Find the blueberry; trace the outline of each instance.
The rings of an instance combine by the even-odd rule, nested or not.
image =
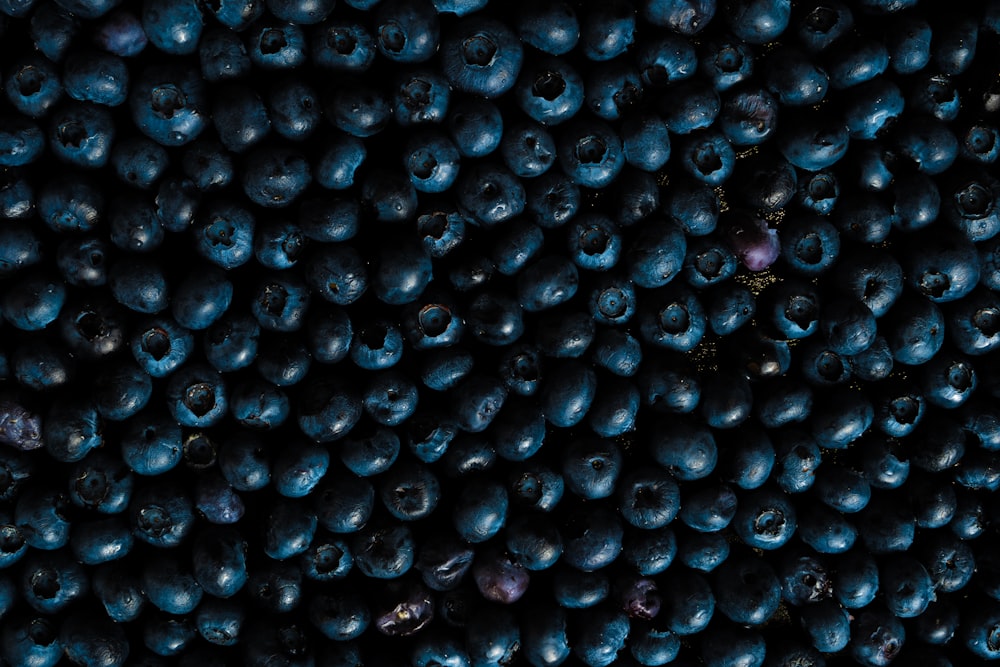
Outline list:
[[[765,561],[755,556],[742,553],[734,553],[714,571],[715,592],[718,610],[735,623],[743,625],[759,625],[767,621],[777,610],[781,596],[781,586],[777,576],[771,566]]]
[[[481,665],[488,666],[501,665],[512,660],[520,649],[521,639],[521,629],[513,613],[505,608],[493,606],[481,609],[471,617],[465,631],[466,647],[472,665]]]
[[[600,607],[580,619],[580,625],[577,629],[575,641],[571,641],[572,651],[587,667],[607,667],[615,662],[619,653],[624,650],[630,631],[630,624],[626,614]]]
[[[941,645],[949,642],[954,636],[959,626],[959,610],[950,597],[940,596],[937,600],[931,603],[926,612],[915,619],[911,626],[915,638],[932,645]]]
[[[38,159],[45,147],[45,135],[40,127],[32,121],[22,118],[13,118],[8,116],[4,118],[4,128],[0,135],[0,166],[7,167],[17,167],[31,163]]]
[[[791,7],[791,0],[740,0],[726,4],[723,17],[735,36],[751,44],[762,44],[775,40],[788,26],[790,21]]]
[[[445,391],[454,387],[472,371],[474,363],[471,353],[463,348],[450,347],[440,350],[433,351],[425,357],[421,373],[421,379],[424,385],[434,391]]]
[[[840,195],[840,185],[834,173],[830,171],[819,171],[805,175],[804,180],[800,182],[796,197],[796,203],[808,211],[821,215],[828,215],[833,209]]]
[[[568,635],[568,616],[564,610],[558,607],[546,605],[532,609],[528,620],[521,625],[521,642],[525,660],[534,667],[551,667],[560,664],[569,657],[571,650]]]
[[[425,251],[434,259],[439,259],[456,251],[466,238],[468,227],[468,219],[453,207],[448,207],[448,210],[439,210],[422,214],[417,219],[417,227]]]
[[[6,625],[0,636],[0,649],[8,662],[36,667],[48,667],[56,665],[63,653],[63,648],[59,639],[57,627],[45,616],[28,616]]]
[[[414,383],[398,372],[387,372],[372,378],[363,397],[363,403],[367,414],[375,421],[380,424],[394,426],[403,422],[415,412],[418,400],[418,389]]]
[[[173,55],[186,55],[196,52],[203,27],[203,20],[201,10],[194,0],[171,0],[164,4],[144,3],[141,16],[143,31],[152,45],[164,52]]]
[[[917,296],[903,295],[887,314],[888,322],[887,339],[895,361],[907,365],[919,365],[927,362],[939,351],[944,341],[945,319],[939,308],[931,301]]]
[[[129,104],[133,121],[139,130],[158,143],[165,146],[176,146],[185,144],[197,138],[207,125],[207,114],[205,92],[197,72],[192,69],[182,69],[175,66],[153,66],[141,72],[129,95]]]
[[[707,318],[703,306],[695,293],[685,286],[675,283],[652,293],[638,313],[638,320],[640,337],[646,342],[656,347],[679,352],[688,352],[695,348],[704,338],[707,328]]]
[[[716,607],[716,600],[711,586],[699,573],[689,570],[682,570],[678,568],[666,576],[662,586],[664,593],[661,611],[656,622],[658,627],[663,627],[678,635],[685,636],[697,634],[708,625],[714,614]]]
[[[714,130],[703,130],[692,134],[679,146],[679,155],[682,167],[688,175],[699,181],[711,186],[718,186],[727,180],[733,172],[736,158],[734,149],[730,141],[722,134]]]
[[[705,28],[716,14],[716,0],[653,0],[643,3],[641,11],[644,18],[653,25],[667,27],[676,32],[686,35],[693,35]]]
[[[340,642],[357,638],[367,629],[371,621],[371,611],[361,596],[356,593],[351,593],[344,595],[319,594],[313,597],[309,602],[308,613],[310,622],[326,638]]]
[[[494,482],[481,482],[477,486],[467,484],[460,493],[453,508],[452,515],[453,525],[460,536],[468,542],[477,543],[484,542],[497,534],[506,522],[509,502],[507,491],[503,486]]]
[[[517,275],[528,264],[537,258],[542,249],[545,240],[542,228],[524,219],[519,219],[511,221],[494,242],[491,257],[498,273],[507,276]]]
[[[98,613],[88,612],[84,609],[78,609],[61,624],[59,632],[59,640],[67,657],[73,662],[79,665],[92,665],[102,667],[120,667],[125,664],[130,651],[129,644],[124,631],[120,626],[103,617]]]
[[[527,266],[518,276],[517,285],[518,299],[526,312],[536,312],[557,306],[573,298],[578,288],[579,274],[576,266],[565,257],[554,255],[547,255]]]
[[[489,101],[476,98],[466,98],[451,105],[446,121],[446,127],[462,157],[483,157],[495,151],[500,145],[504,123],[499,109]]]
[[[764,77],[768,90],[783,104],[789,106],[810,106],[820,103],[826,95],[829,82],[826,72],[809,59],[807,55],[792,47],[783,47],[769,53],[764,64]],[[902,99],[900,95],[898,114],[902,107]]]
[[[342,539],[326,538],[320,536],[315,539],[310,547],[301,557],[300,564],[304,576],[313,581],[324,582],[342,579],[353,569],[353,558],[348,543]]]
[[[390,61],[404,63],[416,63],[425,61],[432,57],[438,47],[440,29],[437,14],[430,2],[416,2],[409,0],[390,0],[379,3],[375,16],[377,24],[376,39],[379,52]]]
[[[952,307],[948,322],[948,332],[953,343],[962,352],[969,355],[981,355],[995,348],[998,342],[997,329],[995,324],[997,309],[992,293],[977,287],[970,295]]]
[[[415,136],[408,142],[404,157],[404,166],[414,188],[419,192],[436,193],[444,192],[452,186],[459,172],[460,155],[452,142],[441,133],[427,133]],[[539,150],[538,157],[544,161],[552,161],[551,152],[547,157],[543,156],[549,150],[540,144],[536,144]],[[528,140],[534,145],[534,138]]]
[[[593,320],[600,324],[614,325],[626,323],[635,315],[637,304],[636,290],[631,281],[621,276],[610,276],[599,281],[591,293],[588,305]],[[594,351],[595,358],[600,357],[600,365],[610,368],[614,365],[609,355],[625,352],[616,348],[621,345],[633,345],[617,337],[618,332],[610,329],[602,332],[605,336],[601,352]],[[630,375],[635,373],[618,373],[622,375]],[[600,333],[597,341],[602,339]]]
[[[585,103],[588,109],[599,118],[609,121],[617,120],[630,109],[638,105],[642,98],[644,85],[639,72],[629,61],[619,58],[594,67],[586,80],[585,91]]]
[[[397,519],[405,521],[412,521],[425,518],[432,513],[440,501],[441,489],[440,483],[432,471],[424,466],[414,463],[403,469],[393,468],[383,477],[380,492],[381,501],[390,514]]]
[[[663,573],[674,561],[678,553],[678,541],[673,530],[666,527],[652,530],[637,530],[628,529],[623,541],[622,552],[622,561],[641,576],[650,577]]]
[[[801,17],[795,28],[797,38],[809,52],[814,53],[824,50],[840,37],[849,31],[854,26],[854,17],[851,8],[842,2],[831,2],[813,3],[813,7]]]
[[[210,523],[223,525],[237,522],[245,513],[245,505],[237,491],[220,475],[211,474],[199,478],[195,493],[195,506],[199,513]]]
[[[547,421],[554,426],[565,428],[578,424],[585,417],[593,402],[597,386],[597,377],[593,370],[577,360],[567,360],[556,366],[547,375],[541,390],[541,407]]]
[[[421,247],[415,243],[401,243],[393,247],[384,248],[378,257],[378,270],[373,277],[372,288],[375,295],[382,302],[391,305],[403,305],[417,300],[434,277],[431,259]]]
[[[752,47],[741,39],[720,39],[708,43],[699,61],[699,73],[707,79],[716,91],[722,92],[748,79],[752,75],[755,62],[753,56]]]
[[[377,370],[389,368],[395,366],[403,356],[404,344],[403,336],[399,328],[386,321],[376,321],[359,327],[358,335],[352,341],[350,352],[351,360],[360,368],[367,370]]]
[[[852,639],[849,646],[850,655],[861,664],[871,667],[889,665],[901,650],[906,638],[906,634],[903,624],[889,612],[879,607],[874,607],[861,611],[852,622]]]
[[[305,34],[301,25],[265,19],[255,24],[245,34],[248,54],[252,63],[265,70],[286,70],[302,66],[306,61],[308,54]]]
[[[35,8],[29,23],[29,33],[37,49],[54,62],[60,61],[79,32],[79,20],[56,4],[50,5],[42,4]],[[145,38],[137,17],[122,11],[111,13],[98,23],[93,39],[99,46],[119,55],[129,55],[134,48],[140,50],[145,44]]]
[[[228,601],[205,600],[204,604],[200,605],[196,612],[195,623],[198,634],[209,643],[218,646],[235,646],[239,641],[245,618],[245,612],[239,605]]]
[[[422,630],[434,617],[434,599],[428,589],[415,581],[391,582],[383,592],[380,601],[374,605],[372,622],[376,629],[385,635],[392,637],[413,635]]]
[[[782,242],[775,230],[770,228],[765,220],[742,211],[731,214],[725,222],[723,229],[724,238],[744,266],[752,271],[763,271],[777,260],[781,251]],[[793,237],[789,242],[795,241]]]
[[[511,89],[515,83],[523,62],[523,50],[516,34],[503,24],[493,19],[473,16],[461,19],[450,34],[443,39],[441,45],[442,68],[452,87],[462,92],[489,98],[501,95]]]
[[[723,532],[705,533],[698,533],[693,531],[684,535],[679,545],[677,556],[684,565],[691,569],[706,572],[711,572],[727,559],[730,553],[730,547]]]
[[[370,68],[377,54],[375,40],[366,27],[358,23],[341,19],[327,19],[310,31],[309,50],[313,62],[322,68],[345,72],[363,72]]]
[[[922,17],[909,15],[899,17],[899,20],[894,22],[887,36],[887,42],[890,58],[890,65],[897,74],[912,74],[921,70],[929,64],[931,56],[932,26]]]
[[[54,65],[43,58],[35,57],[28,57],[19,60],[7,73],[7,79],[4,89],[7,98],[17,111],[34,119],[49,115],[65,93],[65,88]]]
[[[185,614],[197,607],[203,595],[203,590],[191,571],[170,559],[160,556],[146,562],[142,574],[142,585],[147,597],[152,604],[162,611],[176,615]]]
[[[143,591],[139,576],[131,571],[115,564],[105,564],[95,568],[92,580],[92,589],[95,596],[101,604],[106,615],[112,620],[119,623],[135,620],[141,613],[145,607],[147,599]]]
[[[670,148],[668,129],[683,133],[685,122],[670,118],[664,119],[654,114],[645,114],[641,115],[628,115],[623,124],[623,146],[627,163],[638,169],[650,172],[660,169],[669,160]],[[693,129],[697,129],[701,126],[696,120],[686,124]],[[704,100],[695,98],[692,103],[704,107]]]
[[[631,227],[641,220],[645,220],[660,208],[660,191],[654,175],[631,167],[627,167],[622,170],[625,174],[624,178],[619,179],[619,184],[616,192],[617,212],[615,220],[621,227]],[[711,214],[711,208],[706,213]]]
[[[183,542],[193,528],[195,518],[191,501],[187,495],[167,482],[143,487],[137,490],[129,503],[129,517],[135,537],[151,545],[159,547],[174,547]]]
[[[672,421],[670,428],[656,429],[656,433],[650,440],[650,453],[659,465],[663,466],[676,478],[683,481],[701,479],[711,474],[718,460],[718,450],[713,432],[705,426],[686,420],[684,421]]]
[[[558,0],[551,0],[546,2],[536,3],[525,3],[518,12],[517,29],[521,41],[539,50],[552,55],[564,55],[576,47],[581,35],[581,27],[575,10],[569,3]]]
[[[528,516],[521,515],[513,519],[505,528],[505,543],[512,562],[529,571],[538,571],[545,570],[553,566],[561,556],[563,551],[563,541],[557,527],[550,519],[540,515]],[[505,561],[501,561],[505,570],[511,568]]]
[[[916,166],[918,171],[930,175],[937,175],[948,169],[956,159],[958,148],[958,141],[954,134],[939,120],[921,115],[905,119],[897,126],[896,143],[901,154]]]
[[[361,203],[374,214],[376,219],[380,222],[402,222],[413,217],[417,204],[417,192],[409,178],[399,173],[382,169],[377,169],[368,174],[361,185]]]
[[[5,399],[0,402],[0,442],[23,451],[37,449],[46,445],[42,439],[42,422],[41,417],[16,401]]]
[[[750,417],[753,400],[751,386],[743,375],[725,373],[704,381],[704,397],[700,404],[700,411],[707,424],[714,429],[732,429],[742,424]]]
[[[410,451],[420,460],[426,463],[430,463],[439,460],[447,451],[450,444],[458,432],[458,426],[451,417],[434,411],[424,411],[416,414],[408,420],[406,427],[406,443]]]
[[[752,666],[762,666],[766,651],[765,641],[761,635],[751,630],[740,628],[721,628],[707,632],[703,640],[701,653],[706,665],[712,667],[721,667],[725,665],[740,664]]]
[[[419,572],[425,584],[432,589],[438,591],[445,591],[455,589],[469,570],[472,564],[474,554],[472,549],[464,545],[453,538],[440,538],[422,543],[414,567]]]
[[[565,547],[563,559],[567,565],[586,572],[598,570],[609,565],[618,558],[622,550],[623,526],[617,515],[605,507],[597,506],[586,512],[578,510],[569,517],[562,533]]]
[[[536,342],[542,354],[549,358],[576,359],[582,357],[589,348],[596,334],[596,328],[592,319],[584,312],[565,309],[552,309],[536,321]]]
[[[563,477],[559,474],[545,467],[535,465],[521,468],[510,474],[509,492],[512,502],[521,507],[535,509],[542,512],[550,512],[557,506],[563,496],[565,484]]]
[[[584,103],[584,85],[580,74],[570,65],[560,59],[550,58],[528,63],[514,89],[514,94],[521,109],[534,120],[546,126],[558,125],[574,116]]]
[[[624,150],[621,140],[609,125],[597,119],[588,121],[575,120],[560,129],[557,144],[560,165],[565,173],[580,186],[598,189],[606,187],[619,175],[626,161]]]
[[[10,220],[22,219],[31,213],[35,204],[35,192],[33,187],[24,179],[23,175],[15,171],[8,171],[0,186],[0,217]],[[36,134],[33,129],[35,145],[33,150],[37,150],[40,146],[41,134],[40,128]],[[33,127],[29,125],[21,127]]]
[[[678,516],[687,526],[696,531],[706,533],[717,532],[726,528],[734,518],[737,506],[737,497],[732,488],[723,484],[705,487],[697,491],[686,493]]]
[[[809,171],[818,171],[830,167],[841,159],[847,151],[849,140],[847,125],[833,117],[825,117],[819,113],[804,117],[791,125],[784,125],[785,130],[777,138],[778,148],[784,157],[796,167]]]

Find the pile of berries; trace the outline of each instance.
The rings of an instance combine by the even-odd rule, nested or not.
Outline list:
[[[861,0],[0,0],[0,666],[495,667],[969,665],[1000,656],[1000,176],[1000,1]]]

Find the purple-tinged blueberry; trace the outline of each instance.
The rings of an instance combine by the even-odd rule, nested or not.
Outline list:
[[[781,251],[781,242],[777,230],[770,228],[766,221],[762,219],[745,212],[741,212],[732,215],[725,226],[724,237],[742,263],[751,271],[760,271],[767,268],[776,261]]]

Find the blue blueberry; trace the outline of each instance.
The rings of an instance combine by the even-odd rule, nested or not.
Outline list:
[[[142,585],[138,574],[117,564],[105,564],[94,569],[92,580],[92,590],[107,616],[114,622],[123,623],[135,620],[143,611],[148,601],[142,589]]]
[[[266,19],[254,24],[245,34],[247,49],[251,62],[264,70],[286,70],[302,66],[306,61],[308,53],[304,31],[301,25]]]
[[[439,193],[448,190],[453,184],[459,173],[460,155],[453,143],[441,133],[433,132],[415,136],[410,139],[404,152],[404,167],[413,186],[418,192]],[[543,147],[539,146],[541,153],[549,152]],[[550,154],[548,160],[552,159]]]
[[[377,54],[375,39],[364,25],[344,19],[329,19],[320,23],[310,34],[309,49],[313,62],[322,68],[345,72],[361,73],[370,68]]]
[[[363,86],[338,89],[324,111],[326,116],[338,129],[354,137],[365,138],[378,134],[388,125],[392,115],[392,109],[389,99],[382,91]]]
[[[498,20],[477,16],[462,19],[442,41],[440,50],[443,70],[453,88],[462,92],[492,98],[507,92],[514,86],[523,62],[523,49],[516,34]]]
[[[56,4],[51,5],[41,4],[36,7],[29,21],[29,33],[37,49],[54,62],[59,62],[79,33],[79,22],[77,18]],[[118,55],[132,55],[132,50],[136,48],[140,51],[147,41],[136,16],[124,11],[118,11],[108,14],[97,24],[93,40],[98,46]]]
[[[425,61],[433,56],[438,47],[440,29],[437,13],[430,2],[413,2],[409,0],[388,0],[378,4],[375,15],[376,25],[376,42],[380,53],[390,61],[402,63],[417,63]]]
[[[547,421],[554,426],[565,428],[578,424],[585,417],[593,402],[597,386],[597,378],[593,370],[577,360],[567,360],[556,366],[546,374],[546,379],[541,388],[541,407]]]
[[[129,643],[122,627],[92,610],[78,609],[61,624],[59,632],[59,640],[67,657],[73,662],[80,665],[93,665],[103,667],[123,667],[130,652]]]
[[[754,555],[741,552],[731,554],[729,558],[713,572],[715,585],[716,604],[718,611],[734,622],[743,625],[760,625],[765,622],[776,612],[781,600],[781,584],[774,570],[768,562]]]
[[[133,121],[139,130],[158,143],[164,146],[176,146],[185,144],[197,138],[208,125],[208,113],[203,85],[197,70],[180,68],[176,66],[161,65],[148,67],[140,73],[129,94],[129,104]]]
[[[240,520],[245,513],[245,506],[240,495],[221,474],[209,474],[199,478],[195,491],[195,506],[200,515],[209,523],[221,525],[231,524]]]
[[[593,67],[585,86],[585,104],[592,113],[603,120],[612,121],[620,119],[627,111],[637,105],[642,99],[644,85],[639,72],[627,59],[618,58]]]
[[[753,72],[755,60],[753,56],[752,47],[741,39],[730,39],[717,40],[709,42],[699,60],[699,73],[706,78],[716,91],[723,92],[748,79]]]
[[[13,664],[21,664],[32,667],[54,667],[64,654],[57,627],[47,618],[43,616],[29,617],[15,620],[5,626],[0,637],[0,650],[7,661]]]
[[[664,592],[661,611],[656,621],[657,625],[665,628],[680,636],[694,635],[703,630],[710,623],[716,608],[716,600],[711,586],[701,575],[693,571],[678,568],[666,575],[662,588]]]
[[[861,611],[852,622],[851,639],[848,649],[852,658],[859,663],[868,667],[881,667],[890,664],[898,655],[906,640],[906,633],[902,622],[887,611],[877,606]]]
[[[171,548],[183,542],[193,529],[195,518],[193,505],[190,498],[174,485],[165,482],[148,485],[137,490],[133,495],[129,503],[129,518],[136,538],[153,546]]]
[[[397,124],[404,127],[423,124],[435,124],[443,122],[447,117],[451,103],[450,88],[446,79],[440,72],[428,69],[421,69],[414,71],[408,71],[398,76],[393,98],[394,119]]]
[[[493,152],[499,147],[502,138],[504,123],[499,109],[491,102],[471,96],[458,101],[451,106],[446,121],[446,127],[460,154],[465,158],[483,157]]]
[[[546,126],[558,125],[573,117],[584,104],[584,86],[582,77],[572,66],[560,59],[555,58],[543,59],[527,63],[514,90],[514,94],[520,107],[529,117]]]
[[[18,60],[16,64],[8,70],[4,89],[7,98],[17,111],[29,117],[40,118],[49,115],[66,92],[58,72],[52,63],[43,58],[30,56]]]
[[[740,0],[727,5],[722,16],[735,36],[751,44],[762,44],[772,41],[782,33],[790,24],[791,0]]]
[[[714,435],[710,429],[694,422],[686,421],[672,421],[670,429],[657,429],[657,433],[650,439],[650,453],[659,465],[663,466],[676,478],[683,481],[701,479],[711,474],[718,462],[718,450]]]
[[[620,173],[626,161],[624,150],[621,140],[610,126],[598,119],[587,121],[575,120],[561,128],[557,139],[558,155],[561,168],[570,178],[580,186],[598,189],[608,186]]]

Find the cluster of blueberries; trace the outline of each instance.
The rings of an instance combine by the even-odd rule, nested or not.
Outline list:
[[[818,667],[833,665],[962,667],[1000,655],[1000,208],[1000,0],[339,0],[0,0],[0,666],[501,667],[613,666]]]

